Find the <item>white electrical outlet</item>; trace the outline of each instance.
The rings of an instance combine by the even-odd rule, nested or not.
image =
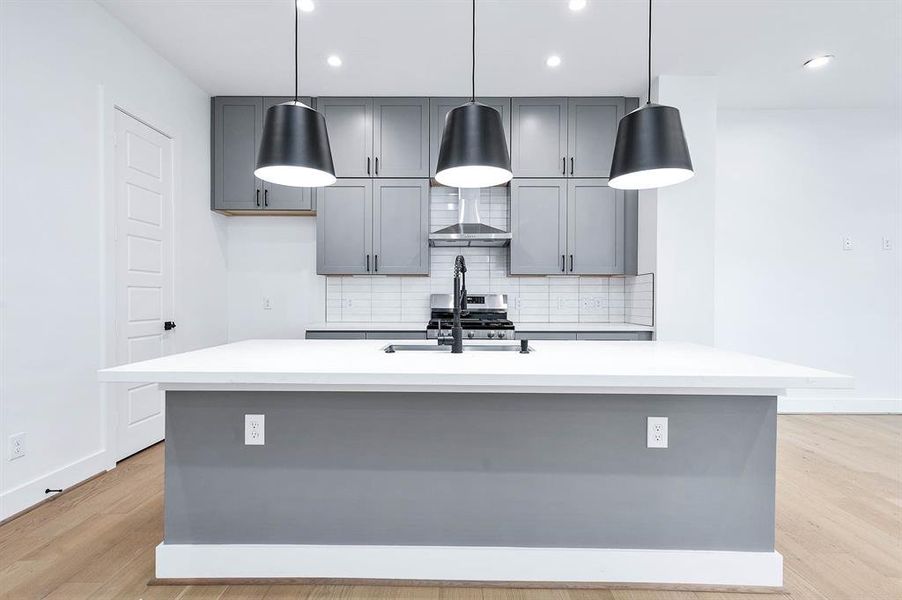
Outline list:
[[[885,238],[882,238],[882,249],[886,251],[892,250],[893,246],[891,238],[887,237],[883,237]]]
[[[26,433],[18,433],[9,437],[9,460],[11,461],[25,456],[26,450]]]
[[[851,237],[844,237],[843,240],[843,250],[849,251],[854,249],[854,242]]]
[[[668,448],[668,417],[648,417],[647,422],[647,448]]]
[[[265,445],[265,415],[261,414],[245,414],[245,445]]]
[[[271,300],[269,297],[264,297],[263,300],[263,309],[266,310],[270,310],[272,309],[272,305]]]

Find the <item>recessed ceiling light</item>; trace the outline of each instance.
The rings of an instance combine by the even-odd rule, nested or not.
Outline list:
[[[803,63],[803,67],[810,69],[817,69],[825,66],[831,62],[834,58],[834,55],[830,54],[818,56],[812,58],[808,60]]]
[[[570,0],[568,5],[570,10],[575,11],[579,11],[585,8],[587,4],[587,0]]]
[[[330,55],[327,59],[328,64],[333,67],[340,67],[342,64],[342,60],[339,56],[335,55]]]
[[[561,64],[561,60],[560,56],[556,55],[550,55],[546,60],[546,66],[553,68],[557,67]]]
[[[313,0],[297,0],[297,5],[299,10],[303,12],[311,12],[315,9],[315,5]]]

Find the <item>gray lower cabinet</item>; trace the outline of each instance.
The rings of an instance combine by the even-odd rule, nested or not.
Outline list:
[[[317,108],[326,118],[336,175],[340,178],[373,177],[429,177],[429,111],[427,98],[365,98],[327,97],[317,99]]]
[[[305,335],[306,339],[323,340],[358,339],[381,340],[426,340],[425,325],[423,330],[399,330],[395,331],[389,330],[307,330]]]
[[[470,97],[451,97],[449,98],[433,98],[429,99],[430,111],[430,177],[435,175],[439,151],[447,115],[451,110],[470,101]],[[499,111],[502,117],[502,121],[509,150],[511,139],[510,129],[511,121],[511,98],[477,98],[478,102],[492,107]]]
[[[317,274],[421,275],[429,273],[428,221],[429,180],[397,179],[371,180],[340,179],[335,185],[317,189]]]
[[[514,98],[511,102],[511,158],[514,177],[609,177],[611,163],[618,124],[625,112],[626,100],[621,97],[594,97],[562,98]]]
[[[609,187],[605,179],[514,179],[511,184],[511,229],[513,236],[510,248],[510,274],[515,275],[604,275],[624,273],[625,233],[625,204],[623,192]]]
[[[653,336],[651,331],[596,331],[592,332],[556,331],[530,331],[525,329],[516,331],[516,339],[539,340],[567,340],[590,341],[647,341],[651,340]]]
[[[256,160],[266,110],[273,105],[292,99],[273,97],[217,97],[213,99],[212,148],[213,162],[212,209],[222,211],[309,210],[313,209],[313,190],[306,188],[296,188],[268,183],[255,177]],[[300,98],[303,102],[310,104],[310,98]]]

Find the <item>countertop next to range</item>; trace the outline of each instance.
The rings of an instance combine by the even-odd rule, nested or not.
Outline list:
[[[534,351],[525,355],[514,352],[467,352],[456,354],[423,351],[384,353],[385,341],[369,340],[266,340],[243,341],[101,370],[100,381],[160,383],[165,389],[221,390],[402,391],[455,392],[568,393],[623,393],[780,395],[786,388],[851,388],[852,377],[691,343],[667,342],[612,342],[593,344],[575,341],[536,341],[529,344]]]
[[[520,322],[514,321],[516,331],[535,332],[621,332],[654,331],[654,327],[627,323],[587,322]],[[417,322],[320,322],[307,325],[306,331],[425,331],[425,321],[421,323]]]

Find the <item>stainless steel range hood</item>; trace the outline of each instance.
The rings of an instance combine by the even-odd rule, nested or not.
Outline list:
[[[511,233],[485,224],[481,220],[478,206],[480,194],[480,188],[459,188],[458,223],[438,230],[429,235],[429,245],[436,247],[465,247],[469,246],[482,247],[502,247],[510,244]]]

